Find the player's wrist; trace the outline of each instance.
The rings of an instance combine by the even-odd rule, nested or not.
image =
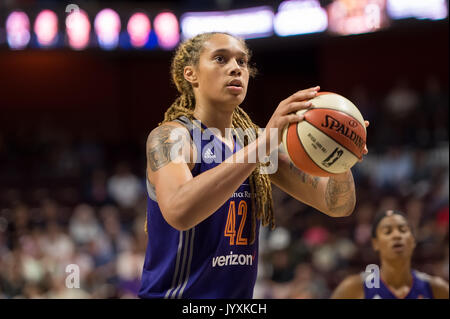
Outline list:
[[[279,143],[280,145],[279,138],[279,130],[276,128],[265,128],[261,135],[260,136],[257,140],[258,155],[259,154],[264,154],[264,156],[269,156],[274,152],[278,151]],[[261,158],[259,158],[259,160],[264,160]]]
[[[347,171],[341,173],[335,174],[329,177],[337,181],[346,181],[350,178],[354,178],[353,177],[351,170],[352,169],[348,169]]]

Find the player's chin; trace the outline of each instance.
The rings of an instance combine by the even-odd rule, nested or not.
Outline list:
[[[229,102],[234,105],[239,105],[243,102],[245,98],[245,94],[230,94],[226,97],[226,101]]]
[[[392,249],[391,254],[394,259],[401,258],[401,259],[408,258],[410,255],[411,257],[411,252],[409,251],[405,248],[406,249]]]

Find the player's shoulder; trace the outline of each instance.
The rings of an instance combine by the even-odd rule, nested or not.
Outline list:
[[[185,135],[190,134],[186,127],[182,124],[176,121],[169,121],[162,124],[156,127],[148,133],[147,143],[158,142],[162,140],[166,140],[173,139],[178,135]]]
[[[336,299],[360,299],[364,298],[364,293],[363,284],[364,280],[362,274],[355,274],[347,277],[342,281],[334,291],[331,298]]]
[[[414,270],[415,275],[419,280],[423,281],[428,282],[432,285],[442,285],[446,281],[441,278],[437,276],[433,276],[423,272],[416,270]]]
[[[195,165],[195,159],[197,155],[197,152],[189,131],[184,125],[175,121],[171,121],[163,123],[151,131],[148,136],[146,144],[147,159],[150,167],[154,171],[163,162],[170,162],[179,159],[179,163],[186,163],[191,171]]]
[[[181,123],[177,121],[169,121],[161,124],[154,128],[150,131],[149,135],[152,135],[152,133],[163,131],[170,131],[177,128],[181,128],[187,130],[187,128]]]
[[[362,289],[362,285],[364,281],[363,273],[357,273],[359,274],[350,275],[345,278],[343,282],[349,286],[354,287],[361,287]]]
[[[425,281],[429,283],[431,288],[432,289],[434,298],[440,299],[441,298],[448,299],[449,297],[449,286],[447,281],[446,281],[442,278],[437,276],[433,276],[416,270],[415,273],[417,278],[418,278],[423,281]]]

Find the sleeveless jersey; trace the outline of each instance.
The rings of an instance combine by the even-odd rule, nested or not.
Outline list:
[[[432,290],[426,275],[418,271],[412,270],[413,282],[412,286],[408,294],[403,299],[432,299],[433,297]],[[379,288],[369,288],[363,283],[365,299],[399,299],[387,286],[381,279]]]
[[[148,197],[147,216],[147,223],[148,241],[142,275],[141,286],[138,296],[142,298],[247,298],[252,298],[257,274],[259,221],[257,220],[255,239],[254,243],[250,246],[252,204],[248,177],[221,207],[206,219],[191,229],[184,231],[179,231],[168,224],[164,218],[156,200],[154,189],[147,180]],[[223,160],[230,155],[243,147],[235,137],[234,141],[234,148],[232,152],[224,143],[212,133],[206,140],[205,133],[211,133],[205,125],[201,124],[203,131],[202,138],[199,121],[192,122],[184,116],[178,119],[189,131],[196,146],[199,157],[191,173],[194,177],[220,164],[219,158]],[[213,195],[206,193],[198,195],[204,197]]]

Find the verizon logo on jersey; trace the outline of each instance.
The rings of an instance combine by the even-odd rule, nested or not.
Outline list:
[[[225,256],[225,255],[213,257],[212,262],[212,267],[220,266],[219,267],[234,265],[252,265],[254,257],[252,255],[248,254],[247,255],[241,254],[235,254],[231,251],[230,250],[230,254]]]

